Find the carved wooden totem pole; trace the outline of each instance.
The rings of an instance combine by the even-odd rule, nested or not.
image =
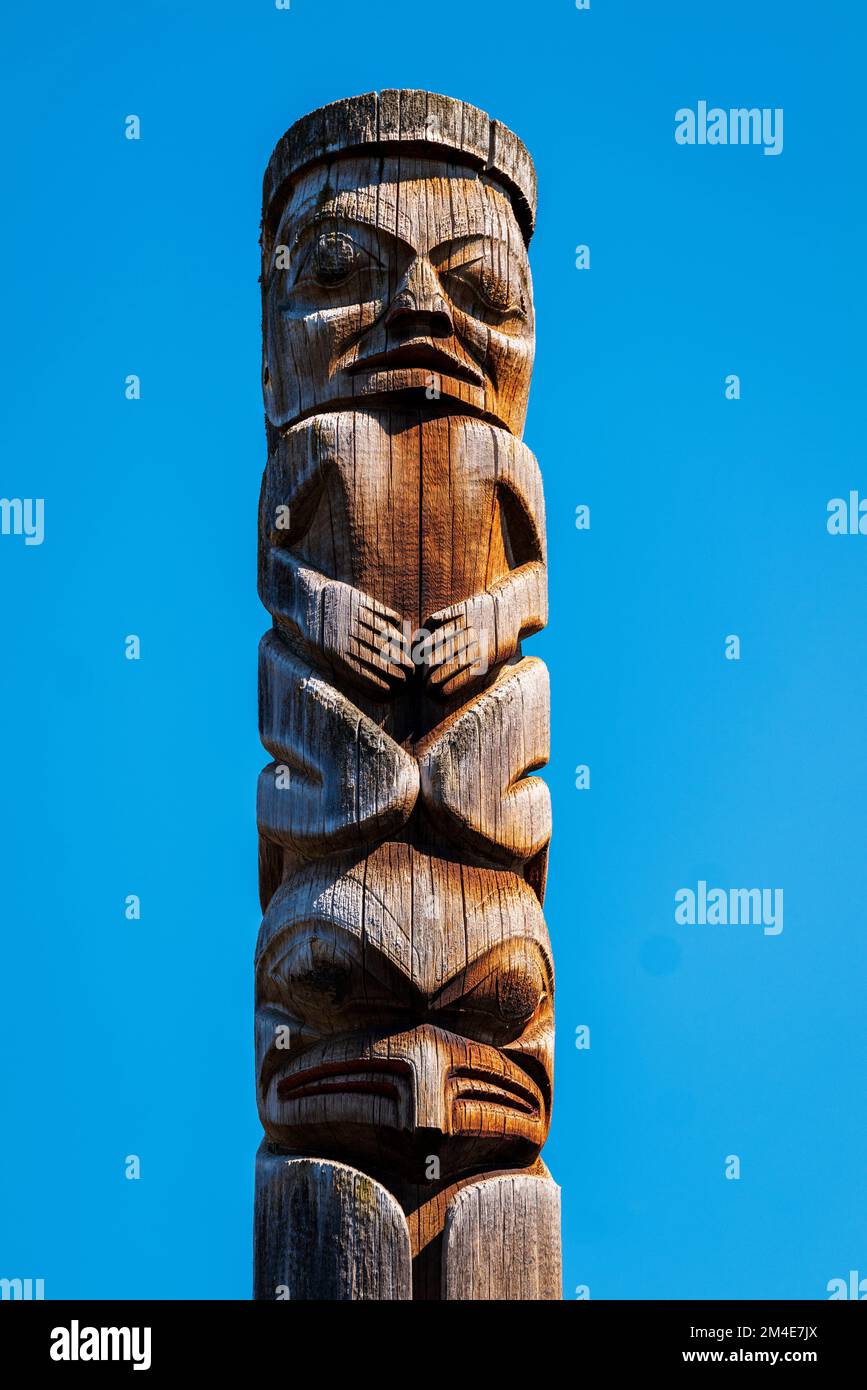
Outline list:
[[[559,1190],[540,1158],[552,1102],[553,970],[542,904],[551,822],[549,791],[533,773],[549,758],[549,697],[546,667],[520,648],[546,621],[545,526],[540,468],[521,440],[534,354],[533,302],[527,250],[535,215],[535,174],[527,151],[511,132],[473,106],[420,91],[389,91],[335,103],[302,119],[278,142],[265,177],[262,247],[264,374],[268,453],[260,503],[259,592],[274,621],[260,648],[260,729],[271,762],[261,774],[258,797],[262,923],[256,956],[256,1060],[259,1111],[265,1132],[256,1174],[255,1297],[262,1299],[559,1299],[560,1286]]]

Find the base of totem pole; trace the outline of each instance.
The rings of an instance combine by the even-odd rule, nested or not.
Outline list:
[[[562,1296],[560,1241],[560,1190],[540,1163],[537,1171],[475,1175],[441,1190],[433,1200],[442,1217],[435,1235],[417,1218],[425,1205],[413,1197],[403,1205],[385,1185],[347,1164],[331,1160],[284,1154],[263,1140],[256,1161],[254,1261],[254,1300],[353,1301],[420,1299],[518,1301],[560,1300]],[[431,1288],[432,1256],[436,1262],[439,1287]]]

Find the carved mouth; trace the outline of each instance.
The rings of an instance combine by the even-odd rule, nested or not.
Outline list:
[[[354,375],[364,372],[409,369],[421,369],[437,375],[444,375],[477,387],[484,387],[484,380],[480,372],[465,362],[425,340],[417,340],[402,344],[386,351],[365,357],[347,366],[347,372]]]
[[[408,1063],[396,1059],[360,1059],[341,1062],[327,1063],[301,1070],[282,1078],[277,1085],[277,1097],[282,1102],[296,1101],[313,1096],[350,1093],[379,1096],[398,1101],[400,1097],[398,1087],[386,1078],[390,1076],[406,1077],[412,1073]]]
[[[461,1066],[452,1069],[451,1078],[458,1082],[454,1097],[455,1101],[471,1101],[487,1105],[495,1105],[539,1119],[539,1102],[532,1092],[518,1082],[483,1068]]]

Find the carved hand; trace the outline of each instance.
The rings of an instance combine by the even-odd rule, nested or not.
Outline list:
[[[492,594],[484,593],[473,598],[441,610],[429,617],[425,626],[431,635],[426,663],[425,678],[432,692],[443,698],[450,698],[503,659],[499,652],[496,637],[496,604]]]
[[[401,615],[353,587],[338,581],[327,581],[321,591],[321,613],[322,653],[327,661],[367,692],[380,698],[387,698],[396,687],[404,683],[414,668],[401,629]]]

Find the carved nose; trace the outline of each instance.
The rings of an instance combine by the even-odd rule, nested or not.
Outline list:
[[[421,334],[425,336],[444,338],[452,336],[454,329],[452,318],[447,302],[443,296],[434,270],[428,261],[419,257],[412,262],[389,307],[385,321],[387,331],[406,336]]]

